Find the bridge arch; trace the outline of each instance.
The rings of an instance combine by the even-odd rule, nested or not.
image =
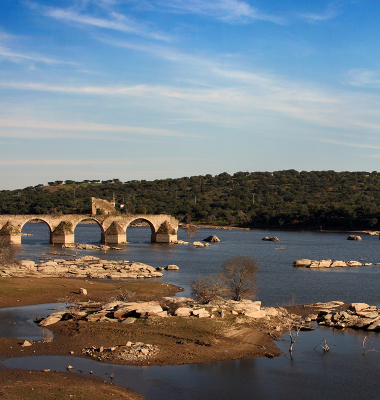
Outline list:
[[[37,217],[30,216],[29,218],[24,220],[20,225],[20,232],[22,232],[23,227],[28,223],[30,223],[34,221],[42,222],[46,224],[49,228],[49,233],[52,234],[50,233],[54,230],[53,229],[49,221],[40,216],[35,216]]]
[[[35,218],[31,217],[31,218],[24,221],[20,226],[20,230],[21,238],[20,243],[29,244],[40,242],[44,242],[49,243],[51,242],[52,228],[51,224],[45,219],[39,217]],[[31,224],[35,225],[32,230],[27,224]],[[34,224],[39,223],[36,225]]]
[[[128,228],[132,228],[134,227],[130,225],[137,221],[141,221],[147,223],[150,228],[151,234],[150,240],[153,242],[156,240],[154,240],[157,228],[156,227],[149,219],[150,218],[144,217],[139,215],[129,221],[128,225],[126,227],[126,238],[128,238]]]
[[[85,239],[87,243],[88,241],[93,243],[99,242],[104,243],[105,232],[104,228],[100,221],[93,217],[83,216],[84,217],[79,219],[73,223],[73,227],[72,229],[74,233],[75,242],[84,242],[84,235],[88,235],[89,239]],[[81,232],[77,230],[81,228],[78,225],[89,225],[87,231],[88,232]],[[93,226],[96,225],[96,232],[93,232],[91,226]],[[86,221],[93,221],[93,224],[85,224]],[[81,227],[84,229],[86,227]]]

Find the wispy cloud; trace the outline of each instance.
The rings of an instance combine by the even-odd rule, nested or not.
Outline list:
[[[37,54],[24,53],[15,51],[2,46],[0,46],[0,57],[12,62],[17,63],[24,61],[30,61],[34,62],[47,64],[51,65],[58,64],[63,64],[77,66],[80,64],[74,62],[64,61],[59,60],[42,56]]]
[[[130,160],[122,159],[124,160],[112,159],[84,159],[80,160],[70,159],[61,160],[57,159],[14,159],[10,160],[0,159],[0,166],[6,166],[8,165],[13,167],[40,166],[50,166],[55,167],[59,166],[63,167],[65,166],[69,167],[74,166],[96,166],[98,165],[105,166],[120,165],[118,166],[136,165],[136,160]],[[141,164],[144,164],[144,161],[141,161]]]
[[[380,70],[376,71],[363,68],[358,68],[356,69],[351,69],[347,74],[347,83],[353,86],[372,88],[380,88]]]
[[[14,63],[29,62],[46,64],[51,65],[57,65],[61,64],[77,66],[80,64],[74,62],[66,61],[61,60],[49,57],[36,53],[24,49],[29,45],[30,39],[26,37],[22,36],[13,35],[0,30],[0,59],[5,59],[9,61]]]
[[[218,70],[224,79],[228,76],[231,80],[231,87],[197,88],[187,88],[168,86],[139,85],[131,86],[63,86],[38,83],[0,82],[0,86],[14,89],[66,93],[82,95],[137,97],[146,99],[146,106],[151,106],[157,109],[161,107],[171,108],[170,103],[181,101],[183,112],[188,115],[193,113],[192,118],[199,121],[200,115],[205,123],[217,119],[214,114],[219,114],[219,120],[223,118],[223,110],[226,106],[230,111],[235,110],[240,114],[262,111],[274,111],[300,120],[321,124],[331,124],[333,119],[336,123],[338,118],[332,116],[332,106],[338,104],[342,100],[323,92],[313,89],[308,89],[294,82],[285,82],[270,76],[262,76],[236,71],[228,71]],[[208,114],[204,112],[205,105],[213,109]],[[236,79],[243,85],[235,86]],[[180,104],[176,104],[176,109],[180,108]]]
[[[126,136],[175,137],[189,137],[179,131],[144,127],[104,124],[77,122],[73,123],[61,122],[48,122],[26,118],[14,117],[16,118],[0,119],[0,137],[43,137],[60,138],[64,137],[77,138],[86,138],[89,136],[97,139],[106,140],[121,140]],[[78,132],[85,134],[78,137]],[[95,133],[100,133],[100,136],[94,136]],[[119,133],[119,136],[112,136]],[[13,129],[17,130],[16,134]]]
[[[247,22],[255,20],[261,20],[283,25],[286,21],[283,17],[271,15],[260,11],[256,8],[254,8],[244,1],[236,0],[194,0],[190,1],[186,0],[160,0],[155,2],[153,7],[159,7],[163,10],[171,12],[196,14],[211,17],[228,23]]]
[[[316,23],[325,21],[330,20],[338,16],[340,12],[341,5],[336,3],[334,3],[329,5],[327,9],[324,12],[320,13],[297,13],[298,17],[307,21],[311,23]]]
[[[341,146],[353,147],[358,148],[373,149],[378,150],[380,149],[380,145],[367,144],[359,143],[353,143],[345,142],[337,140],[330,139],[316,138],[309,138],[309,139],[314,141],[332,144],[335,144]]]
[[[134,34],[139,36],[161,41],[168,41],[172,39],[169,36],[160,32],[156,32],[145,23],[134,20],[114,11],[110,11],[109,18],[99,17],[79,12],[73,9],[67,9],[48,7],[43,9],[43,15],[66,23],[71,23],[82,28],[87,26],[105,29]]]

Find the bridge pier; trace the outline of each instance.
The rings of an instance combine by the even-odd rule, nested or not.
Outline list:
[[[12,224],[9,220],[2,228],[0,231],[0,240],[3,242],[11,244],[21,244],[21,232],[20,228],[16,225]]]
[[[151,240],[152,242],[163,243],[168,243],[173,242],[177,240],[177,233],[176,231],[168,221],[164,221],[155,233],[152,229]]]
[[[177,240],[177,234],[172,234],[166,233],[168,234],[158,233],[154,233],[154,231],[151,235],[151,242],[162,243],[169,243],[173,242]]]
[[[50,243],[53,244],[74,244],[75,240],[72,223],[68,221],[61,221],[57,227],[51,232],[50,239]]]
[[[126,233],[116,221],[114,221],[105,232],[104,237],[104,241],[102,237],[102,242],[105,244],[121,244],[126,243]]]

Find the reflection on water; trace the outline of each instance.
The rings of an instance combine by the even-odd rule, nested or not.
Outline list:
[[[26,340],[38,341],[45,339],[53,338],[53,334],[50,330],[38,326],[34,321],[37,318],[44,318],[58,308],[62,309],[66,306],[61,303],[48,303],[50,304],[45,304],[17,307],[4,308],[0,309],[0,336],[3,337],[14,338]]]

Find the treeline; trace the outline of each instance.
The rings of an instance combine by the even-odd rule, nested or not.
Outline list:
[[[49,182],[48,186],[40,185],[12,191],[4,190],[0,192],[1,214],[91,213],[90,196],[111,200],[115,197],[117,209],[124,213],[144,213],[153,214],[166,213],[176,216],[180,221],[210,224],[227,224],[258,227],[329,229],[380,229],[380,172],[367,172],[303,171],[287,170],[273,172],[238,172],[232,175],[224,173],[215,176],[209,175],[147,181],[147,180],[122,182],[118,179],[103,181],[92,180],[78,182],[70,181],[61,181]]]

